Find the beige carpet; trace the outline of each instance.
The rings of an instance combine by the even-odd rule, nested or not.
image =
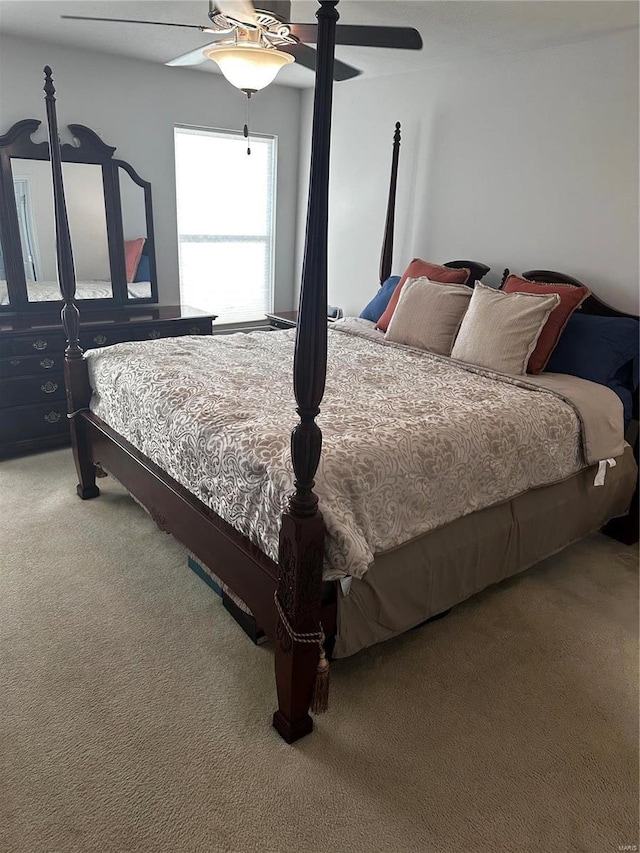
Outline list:
[[[210,851],[279,853],[383,851],[387,853],[615,852],[623,844],[637,844],[637,705],[638,553],[596,534],[558,556],[456,608],[450,617],[332,666],[332,707],[311,736],[288,748],[269,726],[275,700],[270,649],[251,645],[216,597],[187,567],[183,550],[156,527],[111,478],[101,482],[103,497],[83,504],[74,494],[75,476],[68,450],[0,463],[0,645],[0,850],[4,853],[204,853]]]

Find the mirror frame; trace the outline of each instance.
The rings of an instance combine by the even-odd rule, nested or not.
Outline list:
[[[111,272],[112,296],[105,298],[81,299],[77,301],[94,309],[154,304],[158,302],[158,294],[151,184],[140,177],[130,164],[113,156],[117,149],[103,142],[95,132],[84,125],[70,124],[68,128],[76,144],[65,143],[61,147],[62,161],[99,165],[102,173],[109,260]],[[14,124],[8,132],[0,137],[0,237],[3,252],[9,304],[0,308],[0,312],[42,312],[60,305],[63,299],[43,302],[29,302],[24,269],[18,218],[13,185],[12,159],[50,160],[48,140],[35,144],[31,138],[41,125],[38,119],[25,119]],[[119,169],[124,170],[135,183],[143,189],[147,230],[145,253],[149,257],[151,292],[149,297],[133,299],[128,297],[126,274],[123,221]]]

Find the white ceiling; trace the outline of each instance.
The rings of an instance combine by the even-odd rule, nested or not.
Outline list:
[[[408,25],[419,29],[425,46],[421,52],[338,46],[336,56],[360,69],[369,77],[420,71],[464,58],[469,59],[526,51],[586,40],[597,36],[638,26],[638,4],[632,0],[408,0],[341,0],[338,9],[344,23]],[[51,0],[0,0],[0,32],[160,63],[165,62],[211,41],[207,35],[195,31],[149,26],[60,20],[60,14],[73,14],[207,24],[207,0]],[[313,85],[312,72],[293,64],[280,72],[278,83],[302,87]],[[293,0],[292,19],[298,22],[312,22],[318,5],[312,0]],[[176,74],[192,70],[217,73],[217,65],[210,62],[192,69],[175,68]]]

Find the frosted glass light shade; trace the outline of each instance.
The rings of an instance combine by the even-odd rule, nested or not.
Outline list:
[[[255,45],[235,45],[214,47],[204,51],[205,56],[217,63],[226,79],[234,86],[241,90],[257,91],[263,89],[274,80],[279,70],[284,66],[293,62],[295,57],[278,50],[262,47]]]

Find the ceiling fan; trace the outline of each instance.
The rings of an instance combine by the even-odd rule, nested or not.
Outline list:
[[[317,24],[298,24],[290,21],[291,11],[291,0],[258,0],[261,8],[255,8],[250,0],[209,0],[209,25],[202,25],[67,15],[60,16],[66,19],[191,28],[215,37],[211,42],[167,62],[171,66],[198,65],[210,59],[216,61],[227,78],[240,89],[247,92],[247,87],[239,85],[229,78],[220,59],[225,59],[223,48],[243,48],[263,60],[267,51],[277,67],[263,86],[272,81],[280,67],[295,60],[301,65],[312,70],[316,68],[316,51],[307,45],[317,42]],[[419,32],[411,27],[349,25],[339,24],[336,29],[336,44],[399,49],[420,50],[423,43]],[[358,76],[361,71],[336,59],[334,66],[334,80],[341,81]]]

